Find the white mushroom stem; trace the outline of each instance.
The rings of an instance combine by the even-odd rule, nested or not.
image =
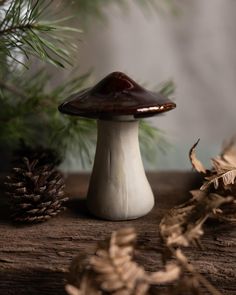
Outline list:
[[[146,177],[140,153],[138,137],[138,121],[112,121],[98,120],[98,133],[97,146],[94,165],[89,187],[87,201],[90,212],[96,216],[106,219],[113,220],[125,220],[138,218],[148,213],[152,208],[154,204],[154,199],[152,191]]]

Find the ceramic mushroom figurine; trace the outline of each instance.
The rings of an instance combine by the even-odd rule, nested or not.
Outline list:
[[[60,112],[67,114],[97,119],[98,131],[96,154],[87,197],[87,202],[88,208],[92,214],[103,219],[114,220],[126,220],[138,218],[148,213],[152,208],[154,204],[154,197],[151,189],[146,177],[140,153],[138,137],[138,133],[139,119],[159,114],[170,110],[176,107],[175,103],[158,93],[154,93],[146,90],[124,74],[120,72],[114,72],[106,77],[93,87],[85,90],[73,95],[65,102],[59,106]]]

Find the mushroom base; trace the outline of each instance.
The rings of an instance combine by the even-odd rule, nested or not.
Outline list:
[[[152,208],[154,204],[154,197],[151,189],[146,177],[140,153],[138,137],[138,121],[110,121],[98,120],[98,138],[95,159],[88,192],[87,203],[89,211],[94,215],[101,218],[111,220],[127,220],[137,218],[147,214]]]

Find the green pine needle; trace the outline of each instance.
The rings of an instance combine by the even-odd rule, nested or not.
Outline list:
[[[71,54],[76,50],[75,45],[70,38],[71,33],[81,33],[81,30],[62,25],[69,18],[64,18],[59,20],[43,21],[44,14],[49,8],[52,1],[40,0],[16,0],[10,2],[8,9],[2,9],[2,13],[0,15],[0,51],[5,53],[5,55],[14,60],[20,62],[19,54],[23,54],[28,59],[31,54],[43,60],[57,66],[63,67],[67,64],[71,64]],[[65,37],[62,37],[62,32],[70,33]]]

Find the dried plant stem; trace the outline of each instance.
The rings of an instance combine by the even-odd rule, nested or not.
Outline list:
[[[180,249],[175,250],[173,247],[168,247],[168,248],[177,261],[181,264],[181,266],[195,277],[212,295],[222,295],[222,293],[217,290],[208,280],[197,271],[193,265],[189,263],[187,258]]]

